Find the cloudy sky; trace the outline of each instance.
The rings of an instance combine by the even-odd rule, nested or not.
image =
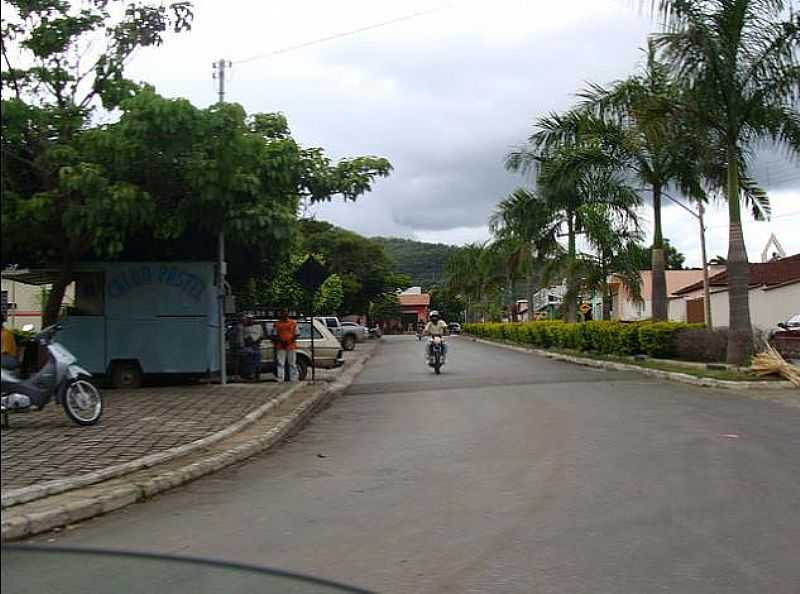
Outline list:
[[[641,62],[646,36],[658,26],[633,0],[492,0],[376,2],[359,0],[270,2],[255,0],[197,0],[193,32],[172,38],[161,49],[141,52],[130,65],[131,76],[152,82],[165,95],[187,97],[200,106],[216,100],[211,62],[222,57],[233,61],[226,99],[241,103],[249,112],[280,111],[287,115],[295,137],[304,145],[324,147],[333,158],[371,154],[389,157],[395,172],[356,204],[330,203],[313,208],[315,216],[367,235],[393,235],[456,244],[488,238],[486,220],[499,199],[526,180],[506,172],[501,162],[508,149],[526,139],[537,116],[571,106],[574,93],[587,81],[606,83],[627,75]],[[773,153],[763,158],[759,173],[773,200],[774,220],[770,223],[746,222],[745,232],[751,259],[756,260],[772,231],[790,254],[800,250],[800,165]],[[666,234],[687,256],[688,264],[699,264],[698,224],[678,207],[668,207],[664,216]],[[723,204],[710,207],[708,219],[708,255],[727,253],[727,217]],[[387,26],[277,54],[278,50],[415,13],[423,13]]]

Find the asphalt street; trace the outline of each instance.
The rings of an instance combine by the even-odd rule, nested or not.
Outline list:
[[[777,401],[651,379],[635,374],[590,369],[452,338],[450,358],[440,377],[423,364],[422,347],[413,337],[387,337],[353,387],[295,437],[276,450],[142,504],[36,540],[40,542],[188,554],[253,563],[342,581],[386,593],[714,593],[798,594],[800,586],[800,409]]]

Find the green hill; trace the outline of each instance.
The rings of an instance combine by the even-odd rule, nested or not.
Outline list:
[[[372,240],[382,245],[386,253],[396,266],[397,271],[408,275],[412,280],[412,285],[418,285],[426,288],[443,281],[444,269],[448,258],[457,248],[452,245],[427,243],[407,239],[386,237],[373,237]]]

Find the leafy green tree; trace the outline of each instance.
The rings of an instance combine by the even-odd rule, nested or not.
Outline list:
[[[402,310],[399,301],[397,293],[393,292],[386,292],[376,296],[371,303],[368,310],[369,319],[372,324],[400,320]]]
[[[332,274],[325,280],[316,293],[314,297],[314,312],[323,314],[331,312],[335,313],[339,310],[344,298],[343,284],[341,278],[338,274]]]
[[[407,277],[398,277],[391,262],[385,252],[383,246],[353,232],[342,229],[323,221],[305,219],[300,222],[300,248],[303,252],[319,254],[329,272],[340,276],[343,292],[343,298],[340,309],[341,314],[362,314],[369,310],[369,304],[383,293],[407,286],[396,284],[408,281]]]
[[[667,30],[655,36],[655,42],[674,71],[687,85],[688,99],[683,107],[699,128],[707,133],[717,150],[717,162],[727,170],[724,182],[729,212],[729,245],[727,259],[728,288],[730,316],[727,361],[741,365],[752,355],[753,337],[749,306],[749,268],[741,221],[742,180],[746,176],[748,150],[752,150],[758,141],[766,139],[784,146],[796,153],[800,151],[800,116],[798,110],[800,71],[800,15],[782,0],[661,0],[653,3],[666,22]]]
[[[441,318],[448,322],[462,322],[464,318],[465,304],[463,298],[448,291],[446,287],[437,285],[430,288],[431,302],[430,309],[439,311]]]
[[[391,167],[385,159],[364,156],[332,164],[320,148],[301,148],[292,138],[285,117],[280,114],[246,114],[241,106],[226,103],[199,110],[184,99],[164,99],[147,86],[135,85],[123,77],[124,60],[138,47],[161,44],[163,32],[171,26],[178,30],[186,29],[191,15],[185,2],[157,8],[140,3],[128,4],[118,21],[108,7],[124,4],[97,0],[75,10],[68,2],[11,2],[14,14],[3,13],[3,57],[8,66],[12,47],[26,55],[23,62],[35,65],[25,70],[9,67],[3,72],[3,96],[11,89],[11,98],[2,100],[3,261],[57,265],[59,269],[44,314],[46,323],[54,319],[77,264],[85,257],[108,258],[122,255],[131,239],[138,238],[140,244],[169,245],[186,237],[208,238],[224,230],[230,237],[234,255],[238,246],[249,246],[252,268],[258,268],[264,259],[286,257],[296,231],[296,214],[301,201],[330,200],[335,194],[352,201],[368,190],[376,177],[387,175]],[[108,41],[94,67],[82,73],[74,55],[84,44],[99,37]],[[101,102],[105,109],[117,108],[120,117],[112,123],[98,125],[95,111]],[[242,283],[248,276],[238,272]]]
[[[118,252],[127,234],[142,227],[155,213],[151,198],[129,181],[112,177],[94,158],[102,150],[101,127],[90,130],[97,108],[116,109],[137,87],[123,76],[125,61],[139,48],[161,45],[168,30],[179,32],[189,30],[193,16],[190,2],[167,3],[88,1],[77,6],[62,0],[8,0],[3,3],[1,30],[2,36],[2,177],[3,261],[10,262],[18,257],[26,263],[57,260],[61,270],[52,288],[45,311],[45,322],[55,319],[78,256],[92,248],[107,255]],[[96,59],[85,62],[86,55],[97,55]]]
[[[679,270],[683,269],[685,261],[685,255],[672,245],[668,239],[664,238],[663,244],[665,270]],[[647,248],[641,245],[637,245],[633,254],[636,259],[636,263],[639,270],[651,270],[653,261],[652,254],[652,247]]]

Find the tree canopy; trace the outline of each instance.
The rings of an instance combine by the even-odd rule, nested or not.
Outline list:
[[[300,202],[328,200],[338,195],[349,201],[370,190],[375,178],[388,175],[392,165],[380,157],[358,157],[334,163],[317,147],[303,148],[293,139],[283,114],[248,114],[237,104],[218,104],[201,110],[184,99],[164,99],[151,87],[124,79],[124,60],[138,47],[161,44],[166,29],[186,30],[191,22],[191,7],[185,2],[157,6],[96,0],[74,9],[69,3],[53,0],[34,3],[11,1],[12,15],[3,14],[2,191],[3,262],[54,265],[60,270],[44,317],[54,319],[75,265],[84,258],[136,257],[157,247],[179,256],[198,244],[208,245],[216,233],[225,230],[232,243],[232,280],[242,282],[260,270],[274,269],[293,242]],[[84,71],[74,54],[99,35],[106,41],[93,68]],[[33,66],[27,69],[13,68],[10,56],[20,54]],[[117,110],[112,121],[100,123],[98,108]],[[242,245],[248,249],[247,257],[237,261]],[[125,4],[121,17],[111,9]]]

